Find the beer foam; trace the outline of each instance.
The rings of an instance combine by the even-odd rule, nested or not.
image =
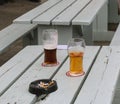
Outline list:
[[[46,44],[42,46],[45,48],[43,49],[56,49],[57,47],[57,45],[53,44]]]
[[[84,52],[85,50],[85,48],[80,46],[74,46],[76,47],[71,47],[69,48],[69,52],[75,52],[73,51],[80,52]]]

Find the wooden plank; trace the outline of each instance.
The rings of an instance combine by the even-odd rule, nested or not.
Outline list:
[[[115,33],[111,41],[110,46],[120,46],[120,24],[119,24]]]
[[[29,46],[25,48],[16,55],[3,65],[0,68],[0,84],[1,82],[0,89],[0,97],[7,89],[8,88],[21,76],[34,61],[41,55],[42,51],[42,47],[38,46],[38,47],[33,46],[35,47],[30,46],[29,48]]]
[[[58,15],[71,5],[76,1],[74,0],[63,0],[57,4],[53,7],[38,17],[33,20],[33,23],[41,24],[45,24],[49,25],[52,20]]]
[[[76,2],[69,7],[59,15],[52,21],[52,24],[57,25],[70,25],[71,20],[80,12],[93,0],[76,0]]]
[[[60,2],[62,0],[49,0],[47,1],[33,9],[28,12],[17,18],[12,22],[17,23],[31,23],[32,19],[33,19],[39,15],[40,15],[49,9],[53,6]]]
[[[117,82],[120,72],[120,47],[113,47],[105,46],[107,47],[103,47],[99,55],[96,60],[94,65],[91,70],[91,71],[84,84],[84,85],[81,90],[76,100],[75,104],[83,103],[84,104],[91,104],[89,103],[96,104],[112,104],[112,102],[114,95],[115,90]]]
[[[2,53],[2,51],[3,51],[14,42],[18,39],[23,36],[29,32],[33,29],[37,27],[37,25],[33,24],[12,24],[10,25],[4,29],[0,31],[0,53]]]
[[[112,104],[119,104],[120,101],[120,75],[119,76],[117,80],[117,84],[115,90],[114,98],[113,98]],[[119,73],[120,74],[120,73]]]
[[[113,47],[112,50],[113,50],[111,55],[109,59],[109,61],[106,71],[104,75],[104,79],[99,87],[100,87],[100,89],[98,93],[97,94],[95,101],[96,104],[100,104],[100,100],[102,104],[115,104],[113,103],[112,103],[115,92],[116,84],[117,84],[120,73],[120,61],[117,60],[120,60],[120,47]],[[107,97],[105,100],[106,95]]]
[[[46,99],[42,101],[42,100],[38,103],[36,104],[56,104],[57,101],[57,104],[61,104],[62,101],[62,104],[72,104],[76,95],[77,95],[79,88],[83,87],[82,86],[82,84],[87,76],[88,72],[90,69],[90,67],[93,61],[94,60],[97,53],[99,49],[99,47],[92,46],[90,47],[86,47],[86,48],[83,65],[84,67],[85,75],[84,75],[80,77],[70,77],[66,76],[66,72],[69,70],[69,59],[66,61],[59,71],[55,76],[53,79],[57,81],[58,86],[58,90],[51,94],[47,97],[46,98]],[[79,102],[78,104],[80,104]],[[83,104],[85,104],[84,102]]]
[[[75,17],[72,21],[72,24],[75,25],[90,25],[95,18],[98,13],[102,7],[107,1],[108,0],[100,0],[98,3],[98,0],[91,0],[93,1],[88,4],[90,5],[87,5],[86,9],[85,7],[83,11],[79,13],[79,15]]]
[[[28,90],[30,82],[35,81],[33,80],[43,79],[50,78],[59,68],[64,60],[66,59],[67,55],[67,51],[65,50],[58,50],[57,56],[58,60],[61,63],[57,66],[53,67],[42,67],[41,64],[42,63],[44,59],[44,55],[37,60],[23,75],[8,89],[6,93],[3,94],[0,98],[0,103],[3,104],[8,104],[6,103],[14,104],[16,102],[18,104],[34,104],[36,100],[36,96],[28,92]],[[38,47],[37,52],[38,50],[39,48],[39,51],[40,51],[39,47]],[[37,49],[35,48],[34,48],[35,50]],[[13,93],[14,92],[16,93]]]
[[[17,34],[19,37],[19,34],[23,34],[28,33],[28,32],[38,26],[34,24],[12,24],[8,26],[0,31],[0,40],[2,37],[2,40],[5,36],[5,38],[10,34],[11,34],[12,31],[12,34],[18,33]],[[13,33],[13,31],[14,31],[14,32]]]

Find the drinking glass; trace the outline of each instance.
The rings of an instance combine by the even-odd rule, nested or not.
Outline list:
[[[44,31],[43,29],[42,36],[43,43],[44,53],[44,63],[43,61],[42,66],[48,66],[46,67],[52,66],[56,66],[58,64],[57,59],[56,53],[57,49],[58,39],[58,33],[56,29],[45,29]]]
[[[85,43],[84,39],[80,38],[75,38],[71,39],[68,43],[68,47],[67,48],[70,61],[70,68],[68,72],[65,74],[68,76],[80,76],[84,75],[85,71],[84,73],[83,66],[83,57],[85,49]]]

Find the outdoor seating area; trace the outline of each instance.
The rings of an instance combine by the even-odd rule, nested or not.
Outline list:
[[[114,31],[108,29],[108,25],[114,18],[110,16],[112,12],[110,7],[111,0],[100,0],[98,3],[98,0],[47,0],[29,11],[21,15],[14,19],[11,24],[7,26],[0,31],[0,54],[2,54],[6,51],[9,51],[9,48],[17,41],[22,38],[23,48],[17,53],[3,64],[0,67],[0,80],[1,84],[0,89],[0,104],[57,104],[76,104],[119,104],[120,100],[120,52],[120,23],[116,20],[115,23],[118,24],[116,30]],[[71,64],[68,50],[67,46],[68,42],[71,38],[83,38],[85,41],[85,52],[83,58],[83,69],[85,73],[79,76],[68,76],[68,72]],[[42,64],[45,59],[45,51],[43,47],[43,37],[42,37],[44,29],[53,29],[57,30],[58,34],[58,43],[56,49],[57,64],[54,66],[46,66]],[[39,79],[44,79],[55,80],[57,84],[57,90],[49,94],[49,93],[37,95],[38,94],[31,94],[29,91],[30,83]],[[101,45],[95,45],[95,41],[109,41],[110,45],[99,44]],[[52,54],[47,56],[52,56],[49,58],[53,58]],[[119,19],[119,14],[118,14],[116,18]],[[47,90],[47,88],[44,89]]]

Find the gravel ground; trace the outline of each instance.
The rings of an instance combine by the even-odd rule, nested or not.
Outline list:
[[[6,26],[11,24],[13,20],[23,14],[32,9],[41,3],[42,2],[32,2],[28,0],[14,0],[14,2],[10,2],[3,4],[5,5],[0,5],[0,30],[6,27]]]

